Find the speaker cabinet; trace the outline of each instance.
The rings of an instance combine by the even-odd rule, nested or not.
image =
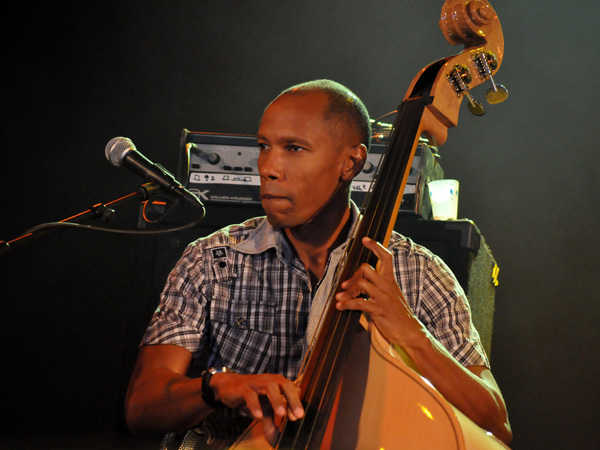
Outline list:
[[[491,251],[476,225],[470,220],[439,221],[402,218],[396,222],[395,230],[441,257],[453,272],[467,295],[471,306],[473,322],[480,335],[483,346],[488,356],[491,357],[492,330],[494,310],[495,290],[498,283],[497,278],[499,270]]]

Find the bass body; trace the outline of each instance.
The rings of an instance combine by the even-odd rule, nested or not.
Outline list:
[[[323,449],[348,450],[352,449],[363,450],[397,450],[508,450],[506,446],[494,436],[479,427],[453,406],[424,378],[415,371],[412,362],[399,347],[391,345],[363,316],[344,370],[343,376],[323,440],[318,448]],[[231,448],[239,450],[269,450],[273,448],[265,441],[260,423],[256,420]]]

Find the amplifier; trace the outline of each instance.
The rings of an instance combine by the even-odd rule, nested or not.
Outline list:
[[[188,131],[184,129],[181,137],[178,179],[185,180],[186,187],[204,203],[260,204],[260,180],[257,165],[259,151],[255,136],[246,135],[220,134]],[[427,188],[427,181],[443,178],[443,171],[437,160],[437,150],[422,140],[416,151],[399,212],[418,216],[427,219],[431,217],[431,206]],[[358,206],[365,204],[371,184],[374,179],[386,146],[384,141],[374,140],[363,170],[352,182],[351,197]]]

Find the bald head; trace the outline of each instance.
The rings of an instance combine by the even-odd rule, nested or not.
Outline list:
[[[277,98],[285,95],[298,96],[317,94],[321,94],[327,97],[328,104],[325,109],[323,119],[330,122],[333,128],[342,136],[351,136],[355,135],[359,141],[358,143],[364,144],[367,149],[370,149],[371,133],[371,128],[369,116],[366,108],[361,100],[351,91],[341,84],[331,80],[322,79],[302,83],[291,87],[283,91]]]

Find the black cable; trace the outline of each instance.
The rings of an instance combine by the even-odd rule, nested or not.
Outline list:
[[[92,231],[98,231],[121,234],[138,235],[153,235],[170,233],[192,228],[200,223],[205,218],[205,209],[202,207],[202,213],[199,218],[187,224],[175,227],[158,230],[130,230],[110,228],[87,225],[69,222],[51,222],[39,225],[30,229],[23,233],[23,235],[32,234],[44,230],[62,227],[82,229]]]

